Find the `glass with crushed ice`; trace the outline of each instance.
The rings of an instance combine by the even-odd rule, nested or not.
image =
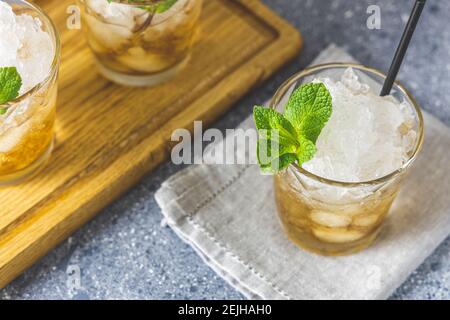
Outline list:
[[[57,88],[56,82],[58,74],[60,49],[58,34],[49,17],[35,5],[21,0],[5,0],[0,2],[0,67],[16,67],[22,79],[22,85],[17,98],[0,106],[0,170],[0,185],[12,184],[32,175],[45,164],[49,157],[53,146],[55,111]]]
[[[100,72],[107,78],[119,84],[131,86],[148,86],[155,85],[168,80],[175,76],[186,63],[190,55],[190,51],[197,34],[202,4],[202,0],[143,0],[139,1],[101,0],[78,0],[81,6],[83,26],[89,44],[95,56]]]
[[[399,84],[395,84],[391,96],[381,97],[379,95],[385,76],[379,71],[359,65],[341,64],[325,64],[307,69],[288,80],[277,92],[271,102],[271,107],[283,113],[285,103],[294,89],[307,82],[323,82],[332,96],[333,111],[331,117],[317,140],[317,152],[314,158],[300,167],[294,163],[274,177],[275,195],[279,215],[282,225],[288,236],[294,243],[303,248],[322,255],[342,255],[354,253],[367,247],[374,241],[408,171],[419,151],[423,141],[423,121],[421,112],[414,98]]]

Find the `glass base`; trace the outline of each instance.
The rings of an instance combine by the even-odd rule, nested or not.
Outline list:
[[[14,185],[22,182],[26,180],[30,179],[40,172],[45,166],[50,158],[54,145],[54,139],[53,139],[46,151],[36,160],[31,164],[25,168],[19,171],[15,172],[11,174],[0,176],[0,187]]]
[[[159,85],[172,79],[185,67],[190,57],[188,57],[173,67],[162,72],[149,75],[131,75],[118,72],[108,68],[99,61],[97,59],[96,63],[98,67],[101,74],[106,78],[120,85],[126,86],[137,87],[147,87]]]
[[[302,241],[286,229],[284,225],[282,225],[288,238],[292,242],[301,249],[305,250],[312,253],[324,256],[344,256],[354,254],[367,248],[371,246],[377,238],[380,232],[381,227],[375,230],[371,233],[360,240],[347,243],[322,243],[319,245],[315,242]]]

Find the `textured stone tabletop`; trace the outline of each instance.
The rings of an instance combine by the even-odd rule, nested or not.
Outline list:
[[[161,214],[153,195],[162,182],[181,168],[167,162],[158,168],[127,194],[104,210],[94,219],[0,292],[1,299],[197,299],[239,299],[244,298],[207,267],[192,249],[181,241],[171,230],[160,226]],[[323,49],[332,42],[347,49],[355,58],[367,65],[386,70],[390,62],[414,0],[262,0],[301,30],[305,41],[305,47],[301,55],[259,88],[248,94],[214,125],[220,129],[233,128],[249,115],[253,104],[261,103],[271,97],[277,87],[288,77],[305,66]],[[419,25],[399,78],[414,94],[423,108],[437,116],[450,126],[449,88],[450,78],[450,27],[447,22],[450,11],[450,1],[429,1]],[[393,295],[394,299],[450,299],[450,238],[448,238],[409,278]],[[381,30],[370,30],[366,27],[367,9],[370,4],[381,5]],[[81,271],[79,287],[75,285],[74,275]]]

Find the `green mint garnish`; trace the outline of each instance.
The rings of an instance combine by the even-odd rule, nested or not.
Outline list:
[[[19,95],[19,91],[22,85],[22,80],[16,68],[17,67],[0,67],[0,105],[8,102],[14,99]],[[8,108],[0,107],[0,115],[5,114]]]
[[[157,4],[155,13],[162,13],[170,9],[178,0],[166,0],[162,2],[158,4]]]
[[[285,108],[285,116],[294,126],[300,135],[302,135],[311,141],[315,143],[321,131],[330,117],[332,112],[332,107],[331,96],[323,83],[310,83],[302,86],[293,92]]]
[[[153,1],[156,3],[142,6],[140,6],[141,9],[154,13],[163,13],[171,8],[178,0],[162,0],[158,1]],[[128,0],[127,3],[132,4],[138,4],[148,2],[148,0]],[[114,2],[112,1],[114,0],[106,0],[110,3]]]
[[[331,95],[323,83],[310,83],[302,86],[295,90],[291,96],[286,106],[284,115],[272,109],[255,106],[253,112],[255,122],[259,135],[257,150],[259,164],[263,172],[275,173],[284,169],[294,162],[297,162],[300,166],[313,158],[316,152],[316,148],[315,144],[320,133],[331,115],[332,109],[332,102]]]

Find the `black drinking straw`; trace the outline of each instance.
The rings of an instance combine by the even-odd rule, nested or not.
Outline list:
[[[380,95],[385,96],[390,94],[393,84],[398,74],[401,65],[405,55],[414,32],[426,2],[426,0],[416,0],[416,2],[410,16],[401,39],[390,68],[386,78]]]

